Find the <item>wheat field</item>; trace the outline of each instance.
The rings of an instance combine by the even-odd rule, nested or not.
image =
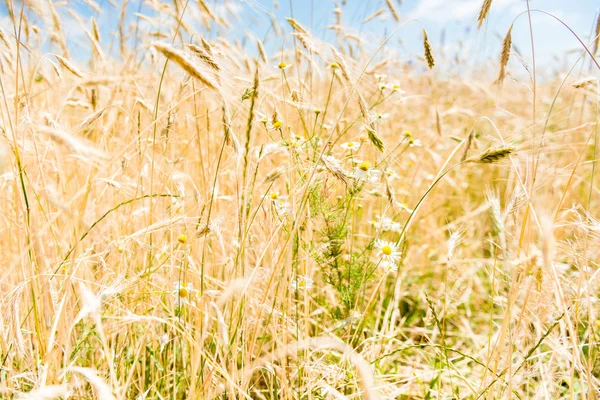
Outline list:
[[[239,30],[236,20],[216,12],[211,1],[145,1],[140,11],[125,2],[3,1],[0,8],[6,22],[0,28],[0,398],[15,399],[597,399],[600,392],[600,192],[596,161],[599,117],[598,54],[600,19],[581,42],[574,66],[542,79],[527,57],[514,52],[512,26],[505,26],[505,36],[489,42],[497,56],[485,64],[485,73],[442,74],[457,61],[443,54],[420,21],[404,21],[400,2],[385,0],[374,14],[359,16],[365,25],[385,15],[398,28],[374,44],[344,27],[345,2],[330,7],[334,40],[325,41],[301,20],[273,17],[266,38],[239,32],[243,40],[214,33]],[[418,46],[420,53],[410,63],[387,52],[399,37]],[[484,30],[495,2],[482,0],[472,28]],[[118,31],[109,33],[96,21],[101,12],[118,21]],[[402,33],[407,25],[418,26],[418,35]],[[296,10],[310,3],[294,0]]]

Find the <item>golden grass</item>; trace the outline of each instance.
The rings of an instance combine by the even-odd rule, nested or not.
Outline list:
[[[412,67],[369,44],[343,26],[343,4],[335,8],[336,45],[330,47],[296,20],[276,21],[264,43],[252,36],[246,45],[203,33],[235,24],[212,9],[213,2],[191,2],[205,28],[179,23],[183,3],[151,3],[164,14],[166,37],[160,40],[136,26],[152,17],[132,14],[132,26],[124,15],[128,4],[114,4],[122,28],[112,44],[93,18],[86,27],[90,61],[68,53],[71,38],[64,36],[61,16],[68,3],[49,2],[49,22],[35,28],[49,39],[58,64],[32,32],[18,45],[12,31],[0,31],[0,397],[29,399],[74,398],[123,399],[417,399],[594,398],[599,388],[600,224],[596,140],[598,136],[597,81],[592,74],[539,80],[535,88],[510,65],[511,29],[502,44],[499,79],[510,76],[502,86],[491,86],[495,76],[441,77],[450,59],[427,36],[402,38],[421,42],[425,56]],[[492,1],[484,1],[477,24],[486,20]],[[12,21],[18,25],[20,9],[8,1]],[[401,19],[391,0],[385,3],[395,19]],[[382,14],[384,9],[357,19],[367,22]],[[284,41],[286,30],[300,41]]]

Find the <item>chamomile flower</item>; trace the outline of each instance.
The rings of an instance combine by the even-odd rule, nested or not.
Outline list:
[[[402,94],[405,92],[400,89],[400,85],[397,83],[391,83],[393,84],[388,84],[388,87],[393,90],[393,91],[398,92],[401,94]]]
[[[299,149],[305,147],[307,141],[304,136],[291,133],[291,136],[290,145],[295,148]]]
[[[398,251],[398,247],[395,243],[381,240],[376,240],[375,244],[378,250],[377,254],[381,261],[382,262],[390,262],[395,263],[399,260],[402,253]]]
[[[190,300],[194,293],[194,289],[192,283],[186,283],[179,281],[177,281],[174,286],[174,288],[172,292],[177,301],[179,301],[182,303],[189,303]]]
[[[377,220],[371,222],[375,228],[384,232],[390,231],[395,232],[400,232],[401,228],[401,224],[392,220],[391,218],[387,217],[376,216]]]
[[[282,61],[277,64],[277,68],[283,70],[288,68],[293,64],[287,64],[286,62]]]
[[[340,147],[346,150],[348,150],[357,151],[359,148],[360,150],[361,143],[359,142],[353,141],[349,141],[351,142],[346,142],[341,144]]]
[[[279,191],[271,191],[268,195],[270,199],[274,202],[279,202],[288,198],[288,196],[284,196],[280,195]]]
[[[384,260],[379,263],[379,267],[383,269],[386,273],[392,272],[396,272],[398,271],[398,267],[396,263],[390,261]]]
[[[386,177],[388,181],[392,181],[395,179],[399,179],[400,177],[393,169],[389,168],[387,168],[384,172]]]
[[[356,165],[352,174],[353,178],[364,180],[368,180],[372,182],[377,180],[379,176],[379,171],[372,168],[370,162],[366,161],[355,160]]]
[[[305,276],[298,276],[292,281],[291,285],[293,289],[297,291],[297,290],[310,289],[313,285],[313,280]]]
[[[375,119],[378,120],[383,120],[388,118],[390,114],[388,113],[376,113],[375,115]]]
[[[422,147],[423,145],[420,139],[416,139],[410,138],[409,141],[409,147]]]
[[[276,201],[275,206],[277,212],[280,217],[284,217],[288,215],[291,211],[291,204],[288,202],[277,202]]]
[[[275,120],[277,121],[272,122],[272,125],[273,129],[278,129],[282,127],[283,125],[283,121],[279,120]]]

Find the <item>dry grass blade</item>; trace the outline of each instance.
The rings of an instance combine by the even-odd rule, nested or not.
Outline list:
[[[478,28],[480,28],[487,17],[491,8],[492,0],[484,0],[480,9],[477,21],[478,21]]]
[[[498,77],[496,82],[500,83],[504,80],[506,73],[506,67],[508,63],[510,56],[512,45],[512,25],[508,31],[504,38],[500,61],[500,69]]]
[[[431,44],[430,44],[427,33],[424,28],[423,30],[423,37],[424,55],[427,62],[429,68],[431,69],[434,67],[435,63]]]
[[[197,79],[208,87],[220,93],[220,86],[218,82],[210,78],[202,71],[198,68],[186,57],[184,53],[166,44],[159,42],[153,42],[152,45],[166,57],[177,64],[191,76]]]

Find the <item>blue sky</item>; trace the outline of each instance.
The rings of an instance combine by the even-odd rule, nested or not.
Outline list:
[[[483,0],[406,0],[402,1],[392,0],[400,16],[400,23],[412,19],[419,19],[427,30],[435,49],[439,49],[443,42],[447,55],[458,53],[463,57],[474,60],[497,59],[503,37],[517,16],[528,9],[525,0],[493,0],[488,21],[478,30],[475,22]],[[582,50],[580,44],[567,29],[549,16],[534,12],[532,18],[537,67],[544,70],[558,69],[566,64],[565,53],[571,54],[569,60],[575,60],[575,49]],[[343,7],[342,20],[344,26],[358,33],[370,43],[379,43],[398,26],[387,9],[385,0],[348,0]],[[276,9],[272,0],[248,0],[244,2],[258,9],[273,11],[280,18],[293,15],[308,28],[312,26],[314,35],[331,40],[335,35],[325,28],[335,20],[332,11],[337,1],[327,0],[292,0],[280,0]],[[540,9],[550,13],[561,19],[575,31],[585,42],[589,41],[600,6],[600,0],[530,0],[531,9]],[[407,56],[421,54],[420,25],[413,23],[400,30],[390,44],[397,47],[400,53]],[[527,15],[521,15],[515,22],[512,33],[514,46],[522,55],[526,62],[531,63],[531,45]],[[362,24],[361,20],[384,7],[386,12],[369,22]]]
[[[327,27],[335,23],[333,9],[340,3],[342,10],[342,25],[346,31],[360,37],[367,49],[372,50],[398,26],[388,11],[385,0],[244,0],[205,0],[217,14],[227,15],[236,21],[229,30],[218,28],[204,34],[213,38],[224,35],[241,40],[247,34],[268,39],[265,44],[272,53],[281,46],[282,38],[271,35],[269,14],[275,15],[280,22],[291,15],[309,29],[315,37],[329,43],[335,43],[335,33]],[[497,60],[502,38],[517,16],[527,9],[525,0],[493,0],[489,20],[480,29],[476,29],[476,19],[482,0],[403,0],[401,6],[398,0],[391,0],[396,6],[402,22],[412,19],[419,19],[427,30],[435,51],[438,55],[438,70],[453,71],[453,59],[456,54],[481,65],[486,60]],[[532,14],[538,72],[547,72],[569,66],[564,55],[569,54],[571,63],[577,53],[571,50],[582,48],[569,31],[550,17],[537,13]],[[79,24],[67,13],[67,6],[73,9],[86,20],[92,15],[98,21],[104,42],[116,44],[114,33],[119,22],[120,10],[111,6],[109,0],[95,0],[102,10],[99,14],[82,0],[55,2],[63,21],[68,41],[75,54],[85,55],[88,44]],[[599,0],[530,0],[530,8],[543,10],[558,16],[588,43],[600,5]],[[395,34],[386,47],[387,54],[409,60],[422,53],[421,28],[419,23],[410,23]],[[522,15],[513,26],[513,45],[523,56],[524,61],[531,66],[531,48],[527,15]],[[141,10],[142,14],[159,19],[170,19],[164,15],[159,15],[148,5],[152,0],[130,0],[128,10],[132,22],[134,12]],[[199,21],[196,0],[191,0],[186,21],[192,24]],[[0,29],[11,28],[3,1],[0,7]],[[382,7],[387,11],[367,23],[360,22]],[[34,23],[43,26],[47,13],[42,12],[40,16],[33,16]],[[157,29],[146,22],[144,28],[149,31]],[[289,31],[289,27],[283,21],[282,26]],[[442,51],[447,57],[441,57]]]

